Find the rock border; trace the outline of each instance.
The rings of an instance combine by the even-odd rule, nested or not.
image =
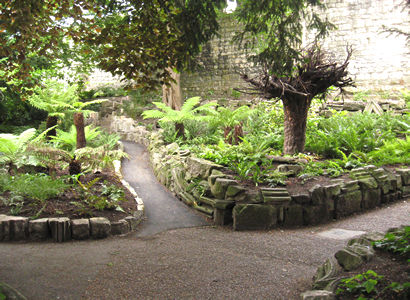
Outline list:
[[[133,196],[137,204],[137,209],[132,216],[128,216],[116,222],[110,222],[107,218],[99,217],[79,219],[70,219],[66,217],[56,218],[43,218],[34,220],[30,220],[26,217],[0,215],[0,242],[5,241],[17,241],[24,240],[37,241],[51,239],[55,242],[65,242],[71,240],[100,239],[105,238],[111,235],[124,235],[136,230],[138,224],[142,221],[144,214],[144,204],[135,191],[123,177],[121,173],[121,161],[114,161],[115,172],[120,179],[123,186],[129,190]]]
[[[185,203],[213,219],[215,225],[233,225],[233,230],[265,230],[279,227],[296,227],[314,225],[328,222],[371,209],[410,196],[410,167],[402,168],[392,172],[372,165],[352,170],[348,180],[336,179],[325,185],[315,185],[309,191],[291,196],[285,188],[260,188],[256,191],[249,191],[230,175],[223,173],[223,167],[214,163],[194,156],[187,150],[183,150],[175,143],[166,145],[162,138],[161,131],[150,132],[143,126],[138,125],[134,120],[123,116],[108,116],[109,122],[105,120],[104,124],[110,124],[108,130],[117,133],[124,139],[137,142],[146,146],[149,152],[151,165],[159,182],[165,186]],[[283,172],[297,173],[299,165],[297,161],[286,160],[279,166]]]
[[[384,238],[385,234],[377,232],[371,232],[349,240],[344,248],[338,251],[331,257],[326,260],[317,270],[313,278],[312,290],[306,291],[301,294],[301,300],[336,300],[336,288],[342,278],[339,274],[343,271],[351,271],[356,269],[373,258],[375,254],[373,247],[373,242]],[[393,232],[397,230],[401,230],[401,228],[391,228],[386,232]]]

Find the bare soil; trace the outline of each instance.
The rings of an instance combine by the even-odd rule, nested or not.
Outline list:
[[[124,210],[124,212],[113,209],[97,209],[85,203],[84,197],[81,193],[81,188],[76,183],[72,189],[64,191],[57,197],[49,199],[42,203],[37,200],[25,198],[21,209],[17,215],[25,217],[48,218],[57,217],[67,217],[71,219],[87,218],[92,217],[104,217],[112,221],[117,221],[125,217],[130,215],[137,210],[137,205],[133,196],[121,183],[121,182],[115,174],[108,172],[100,172],[92,174],[88,174],[80,178],[80,181],[85,184],[96,179],[96,183],[89,189],[90,195],[97,197],[102,197],[101,193],[102,185],[107,182],[116,186],[125,192],[123,200],[119,202],[119,206]],[[0,214],[12,215],[10,208],[0,201]],[[10,192],[0,193],[1,196],[6,198],[10,196]]]

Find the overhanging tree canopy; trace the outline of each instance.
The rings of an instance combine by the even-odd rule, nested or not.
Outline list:
[[[99,68],[134,81],[139,88],[151,89],[172,81],[170,70],[175,69],[181,70],[193,56],[199,52],[201,44],[209,40],[218,29],[217,16],[217,10],[226,2],[222,0],[191,0],[185,1],[179,0],[169,1],[155,0],[149,1],[130,0],[126,1],[117,1],[114,6],[106,10],[105,18],[98,22],[99,29],[87,37],[86,42],[91,45],[100,47],[96,57]]]
[[[60,53],[59,45],[65,36],[81,36],[93,28],[93,20],[85,17],[90,13],[98,14],[98,10],[99,2],[91,0],[75,0],[71,1],[63,0],[9,0],[11,1],[0,1],[0,54],[1,80],[8,83],[15,91],[22,92],[26,92],[25,88],[30,88],[36,84],[33,75],[33,65],[30,60],[34,57],[39,57],[51,60],[55,58]]]
[[[28,60],[29,56],[36,55],[52,59],[58,56],[59,40],[69,37],[79,44],[84,45],[84,53],[92,54],[101,69],[137,82],[137,86],[149,89],[171,81],[170,69],[182,69],[189,59],[200,50],[200,45],[217,32],[217,9],[225,4],[225,0],[153,0],[149,1],[131,0],[12,0],[0,2],[0,62],[3,73],[1,79],[12,84],[16,91],[22,92],[24,88],[33,86],[36,82],[32,81],[32,68]]]

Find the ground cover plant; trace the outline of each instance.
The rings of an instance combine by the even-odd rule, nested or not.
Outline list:
[[[135,209],[135,204],[132,195],[127,191],[125,191],[118,179],[110,173],[105,172],[97,174],[90,173],[86,174],[80,174],[76,176],[62,175],[55,178],[43,173],[23,174],[18,174],[14,176],[7,174],[0,174],[0,214],[25,216],[34,219],[45,217],[59,217],[82,218],[101,216],[106,217],[111,220],[118,220],[132,213]]]
[[[174,124],[176,122],[171,118],[166,119],[167,113],[162,112],[161,116],[151,113],[145,117],[162,118],[159,124],[162,128],[165,141],[169,143],[176,142],[183,148],[187,148],[196,155],[227,167],[241,180],[249,180],[257,184],[267,183],[273,185],[285,183],[287,174],[279,173],[276,168],[278,164],[273,158],[282,155],[284,138],[283,131],[283,109],[281,105],[273,102],[263,102],[251,108],[246,106],[233,109],[211,105],[199,115],[193,115],[190,120],[182,120],[184,127],[184,138],[177,136]],[[337,177],[353,168],[359,167],[367,164],[374,164],[378,166],[396,164],[410,164],[410,148],[409,139],[410,119],[409,115],[395,115],[387,113],[380,115],[359,112],[352,114],[334,111],[331,117],[325,117],[312,113],[307,123],[306,144],[305,152],[294,156],[298,158],[303,169],[298,175],[304,178],[311,176],[325,175],[333,177]],[[235,126],[239,126],[241,130],[235,130]],[[234,136],[239,131],[240,135]]]
[[[345,277],[341,280],[336,289],[337,299],[396,299],[400,300],[408,299],[410,295],[409,265],[410,251],[410,226],[404,226],[387,233],[384,238],[373,243],[373,246],[376,250],[376,256],[372,261],[353,273],[341,274]]]

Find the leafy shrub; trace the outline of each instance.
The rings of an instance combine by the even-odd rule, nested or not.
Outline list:
[[[5,87],[5,91],[0,91],[0,124],[4,126],[21,126],[30,124],[29,128],[30,127],[35,127],[43,120],[47,117],[47,114],[43,111],[33,107],[27,101],[23,101],[18,94],[12,92]],[[13,130],[6,129],[0,128],[0,132],[12,132]],[[0,80],[0,90],[2,89],[2,84]],[[15,133],[21,133],[20,131]]]
[[[356,275],[350,278],[342,279],[338,289],[336,292],[337,294],[341,294],[344,292],[350,293],[359,296],[358,300],[359,299],[368,299],[364,297],[375,295],[377,294],[377,285],[383,278],[383,276],[379,275],[375,272],[371,270],[369,270],[364,273]]]
[[[378,241],[374,242],[374,248],[380,249],[401,255],[408,260],[410,257],[410,226],[405,226],[398,230],[392,232],[388,232],[383,239]]]

